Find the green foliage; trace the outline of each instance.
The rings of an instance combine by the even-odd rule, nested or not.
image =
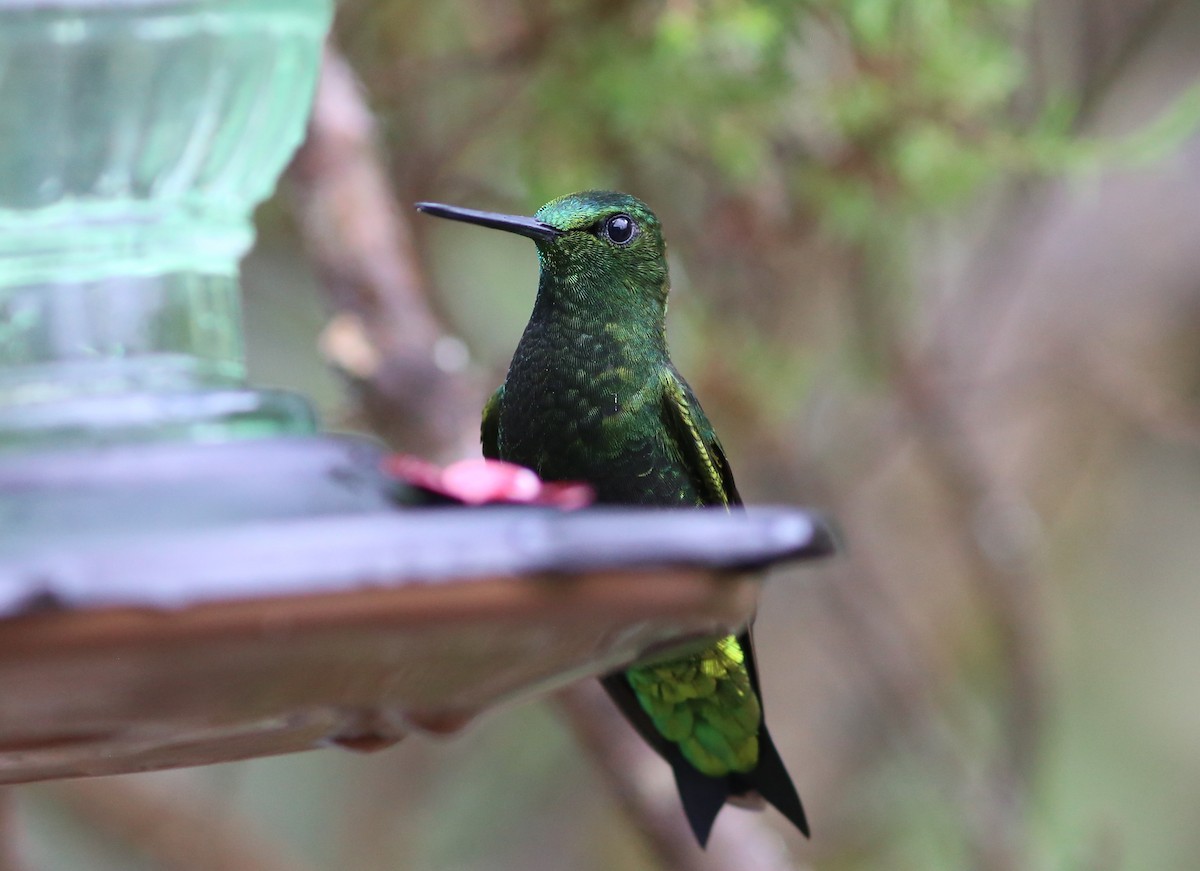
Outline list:
[[[505,186],[512,197],[536,203],[580,187],[671,187],[698,175],[733,196],[787,195],[841,240],[862,242],[885,221],[925,216],[956,207],[981,189],[1007,176],[1062,172],[1131,153],[1156,153],[1196,124],[1198,99],[1185,99],[1171,117],[1116,149],[1078,140],[1072,124],[1080,100],[1050,82],[1030,83],[1026,35],[1031,28],[1031,0],[728,0],[657,4],[573,0],[490,9],[464,0],[448,4],[344,3],[342,21],[363,52],[391,69],[400,57],[413,73],[401,77],[399,91],[419,90],[419,115],[389,119],[402,145],[424,132],[435,141],[466,139],[470,144],[448,151],[444,171],[456,173],[478,165],[513,167]]]
[[[860,244],[885,226],[893,234],[909,220],[951,209],[1004,177],[1065,172],[1133,151],[1150,152],[1194,126],[1199,112],[1182,110],[1121,149],[1079,141],[1072,125],[1079,100],[1048,82],[1030,83],[1026,33],[1031,29],[1031,0],[742,0],[657,4],[571,0],[493,10],[462,0],[446,4],[379,3],[342,13],[354,37],[369,42],[371,53],[403,58],[416,72],[406,84],[422,92],[419,116],[391,119],[402,145],[422,131],[438,141],[462,139],[470,143],[448,153],[443,171],[457,173],[479,165],[512,167],[502,184],[509,196],[530,204],[585,187],[677,188],[699,176],[726,195],[759,198],[783,195],[840,240]]]
[[[835,232],[853,238],[870,231],[881,208],[898,215],[919,214],[960,200],[1002,172],[1041,166],[1041,155],[1065,143],[1070,133],[1048,142],[1048,127],[1034,123],[1021,130],[1011,119],[1010,104],[1023,83],[1025,66],[1018,39],[1026,3],[1009,0],[950,1],[849,0],[800,4],[749,2],[674,4],[640,17],[636,26],[593,5],[576,5],[530,86],[537,132],[525,169],[538,192],[571,171],[628,173],[634,167],[677,157],[712,174],[734,192],[781,182],[809,199]]]

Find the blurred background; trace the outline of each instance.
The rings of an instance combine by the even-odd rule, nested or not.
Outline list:
[[[650,203],[666,226],[673,282],[669,334],[674,357],[719,430],[748,503],[810,503],[837,517],[849,548],[838,561],[772,577],[756,628],[771,728],[808,807],[815,837],[807,843],[770,812],[758,817],[773,853],[738,866],[849,869],[1177,869],[1200,867],[1200,583],[1200,5],[1180,0],[811,0],[800,2],[577,0],[341,0],[309,138],[276,197],[259,212],[260,241],[244,271],[252,383],[297,389],[316,399],[328,428],[372,432],[396,447],[446,461],[475,451],[481,401],[500,382],[533,301],[537,263],[529,241],[417,217],[409,204],[421,198],[527,214],[556,195],[587,188],[625,189]],[[450,741],[416,736],[376,756],[330,751],[219,767],[11,789],[10,813],[29,869],[655,869],[663,866],[553,702],[495,711]],[[738,810],[725,810],[714,831],[714,854],[736,850]],[[699,852],[685,867],[723,867]]]

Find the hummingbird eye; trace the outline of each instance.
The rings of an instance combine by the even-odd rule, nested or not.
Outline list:
[[[625,214],[618,214],[606,219],[603,228],[604,235],[615,244],[622,245],[629,243],[634,236],[637,228],[632,218]]]

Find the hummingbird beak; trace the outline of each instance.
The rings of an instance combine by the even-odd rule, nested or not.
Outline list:
[[[537,241],[550,241],[562,235],[563,231],[530,217],[517,216],[470,209],[430,202],[419,202],[415,204],[418,211],[440,217],[470,223],[514,233],[531,238]]]

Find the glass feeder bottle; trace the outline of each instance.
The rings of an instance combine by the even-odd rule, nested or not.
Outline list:
[[[210,440],[313,432],[313,416],[303,398],[278,391],[251,390],[245,386],[238,264],[253,242],[252,209],[270,194],[287,160],[302,139],[332,5],[328,0],[0,0],[0,452],[172,439]]]

